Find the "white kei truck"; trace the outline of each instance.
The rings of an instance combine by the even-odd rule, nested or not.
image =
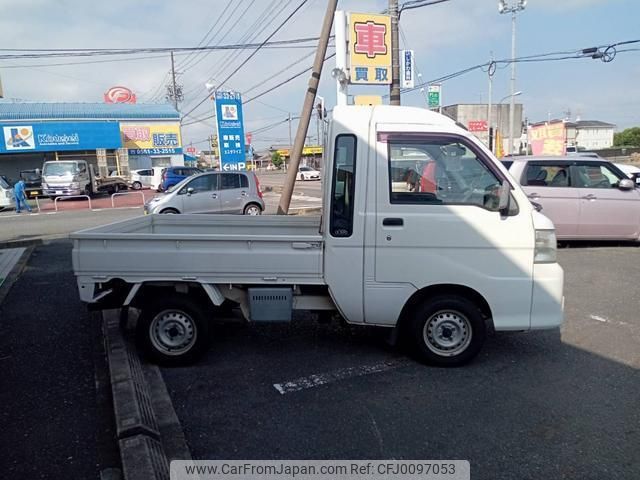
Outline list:
[[[505,168],[476,137],[447,117],[424,109],[394,106],[339,106],[334,109],[326,140],[322,216],[149,215],[74,233],[73,263],[81,299],[97,308],[138,308],[137,343],[153,361],[169,365],[191,363],[208,348],[208,328],[231,309],[250,322],[290,321],[294,310],[337,313],[348,323],[390,328],[391,338],[407,340],[420,361],[440,366],[459,366],[469,361],[480,352],[487,330],[516,331],[558,328],[563,320],[563,271],[556,260],[556,241],[553,223],[535,208]]]

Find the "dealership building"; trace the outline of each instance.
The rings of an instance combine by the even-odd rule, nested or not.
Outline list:
[[[184,162],[179,114],[171,105],[165,104],[50,103],[8,102],[0,100],[0,174],[12,179],[17,179],[20,171],[41,168],[44,161],[87,160],[96,164],[101,175],[117,174],[126,175],[132,170],[163,166],[182,166]]]

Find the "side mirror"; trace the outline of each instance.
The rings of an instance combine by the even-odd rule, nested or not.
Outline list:
[[[195,191],[193,187],[188,187],[187,190],[187,195],[189,196],[195,192],[193,191]]]
[[[630,179],[626,178],[620,180],[618,187],[621,190],[631,190],[635,188],[635,182]]]
[[[501,185],[499,189],[498,195],[499,197],[498,210],[502,216],[507,216],[509,211],[509,206],[511,193],[510,190],[510,185],[508,181],[504,180]]]

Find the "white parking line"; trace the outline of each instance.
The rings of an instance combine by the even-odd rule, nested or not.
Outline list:
[[[622,321],[609,320],[609,319],[600,316],[594,315],[590,315],[590,318],[599,322],[604,323],[612,324],[616,325],[625,326],[629,325],[629,323]]]
[[[383,372],[396,369],[413,363],[407,359],[398,359],[371,365],[355,367],[349,367],[330,372],[301,377],[287,382],[273,384],[274,388],[282,395],[333,383],[346,379]]]

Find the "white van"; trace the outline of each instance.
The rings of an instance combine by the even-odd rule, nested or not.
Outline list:
[[[150,181],[150,187],[152,190],[159,191],[160,186],[162,182],[162,174],[163,170],[168,167],[153,167],[151,168],[152,172],[152,175]]]
[[[15,208],[15,198],[13,189],[5,179],[0,175],[0,211],[6,209]]]

